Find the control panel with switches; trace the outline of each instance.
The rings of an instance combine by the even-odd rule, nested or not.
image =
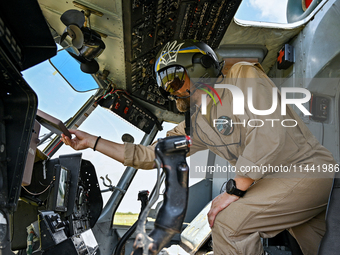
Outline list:
[[[123,2],[124,22],[124,42],[126,51],[125,54],[127,91],[135,96],[161,108],[178,113],[175,102],[164,99],[158,90],[155,79],[154,69],[155,57],[159,50],[168,42],[175,39],[193,39],[204,42],[214,49],[218,47],[242,0],[217,0],[213,1],[203,0],[198,1],[194,0],[159,0],[155,1],[145,0],[128,0]]]
[[[110,110],[136,127],[141,130],[148,134],[150,133],[154,125],[156,124],[159,130],[162,130],[161,124],[159,122],[156,116],[148,110],[140,105],[135,103],[124,90],[119,90],[110,92],[98,100],[97,99],[97,103],[101,106]]]
[[[329,115],[329,107],[330,99],[325,97],[313,95],[312,97],[311,104],[312,116],[310,117],[314,120],[318,121],[323,122],[327,120]]]

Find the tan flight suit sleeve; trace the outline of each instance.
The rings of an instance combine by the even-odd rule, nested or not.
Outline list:
[[[289,157],[289,143],[292,142],[288,138],[287,129],[281,125],[281,121],[284,119],[281,115],[280,98],[278,98],[278,104],[275,112],[269,115],[256,115],[250,112],[247,101],[248,89],[251,85],[253,89],[253,104],[255,109],[260,110],[266,110],[271,108],[272,104],[272,88],[275,86],[265,74],[260,66],[252,65],[243,65],[239,67],[236,66],[230,70],[230,77],[234,80],[234,84],[242,90],[245,98],[245,114],[237,116],[241,122],[245,121],[246,125],[246,136],[244,141],[245,145],[243,152],[239,156],[236,164],[236,168],[239,175],[251,178],[257,180],[263,177],[262,171],[250,171],[246,172],[246,167],[255,169],[262,165],[276,165],[285,161],[286,156]],[[250,120],[259,120],[257,121],[251,121],[251,125],[256,127],[251,127],[248,122]],[[265,122],[263,126],[259,127],[262,123],[261,121]],[[276,120],[272,122],[267,120],[269,119]]]
[[[153,144],[148,146],[144,146],[139,144],[125,143],[124,156],[124,165],[127,166],[131,166],[138,169],[151,169],[155,168],[154,163],[155,155],[154,150],[157,143],[158,142],[154,142]],[[185,135],[185,122],[183,121],[176,126],[176,127],[171,130],[167,132],[166,136],[172,136]]]

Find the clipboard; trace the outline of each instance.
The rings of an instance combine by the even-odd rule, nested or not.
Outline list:
[[[53,132],[61,136],[62,133],[72,139],[70,133],[62,121],[38,109],[37,112],[36,116],[36,120],[43,126]]]

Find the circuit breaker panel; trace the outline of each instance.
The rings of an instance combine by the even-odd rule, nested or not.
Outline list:
[[[112,90],[97,101],[99,105],[111,111],[120,117],[126,120],[137,128],[148,134],[150,133],[155,124],[159,130],[162,130],[162,127],[157,118],[157,117],[148,110],[140,105],[135,103],[134,100],[127,95],[125,91],[121,90],[115,90],[117,91]]]
[[[166,101],[159,92],[156,84],[154,70],[155,56],[165,43],[173,39],[195,39],[206,43],[214,49],[218,46],[224,35],[242,0],[217,0],[213,1],[201,0],[190,1],[178,0],[160,0],[156,1],[146,0],[129,0],[123,2],[123,7],[125,30],[124,40],[126,52],[126,70],[127,90],[134,95],[150,103],[167,110],[176,111],[176,106],[170,101]]]

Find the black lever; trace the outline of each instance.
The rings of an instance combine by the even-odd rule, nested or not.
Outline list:
[[[134,250],[133,254],[157,254],[171,239],[176,233],[180,233],[186,212],[188,196],[188,180],[189,168],[186,162],[186,155],[189,150],[191,141],[189,136],[175,136],[157,140],[159,141],[155,148],[156,162],[158,169],[162,167],[166,175],[166,189],[164,195],[164,201],[162,206],[160,209],[155,222],[155,229],[148,235],[145,233],[145,226],[146,218],[150,210],[153,203],[157,200],[158,196],[153,197],[141,216],[138,223],[136,239],[134,245]]]

